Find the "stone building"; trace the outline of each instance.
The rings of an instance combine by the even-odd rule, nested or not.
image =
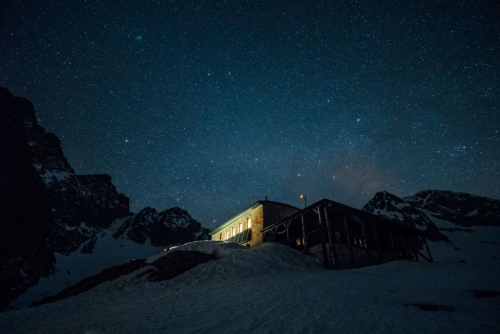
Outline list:
[[[262,243],[263,237],[261,230],[278,222],[286,218],[299,211],[298,208],[282,203],[266,200],[262,201],[258,201],[245,210],[241,212],[210,232],[211,240],[222,241],[235,242],[246,245],[251,247],[256,246]]]
[[[319,258],[326,268],[337,269],[357,268],[401,259],[418,261],[420,257],[430,262],[433,261],[423,232],[412,226],[407,226],[327,199],[323,199],[273,224],[264,226],[261,230],[264,242],[277,242],[294,248],[312,256]]]
[[[391,221],[385,218],[326,199],[321,200],[301,210],[295,207],[282,203],[267,200],[254,203],[249,207],[210,232],[212,240],[234,242],[253,247],[265,242],[278,242],[318,258],[326,268],[335,269],[343,269],[364,267],[396,260],[410,260],[417,261],[421,258],[431,262],[433,260],[423,232],[413,227]]]

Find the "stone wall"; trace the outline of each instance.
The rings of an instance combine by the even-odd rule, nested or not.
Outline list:
[[[211,240],[220,241],[226,240],[226,232],[229,232],[229,237],[233,237],[232,228],[235,227],[236,234],[239,233],[239,224],[243,224],[243,230],[248,229],[248,219],[251,218],[251,240],[244,244],[253,247],[263,243],[263,235],[261,231],[263,228],[283,220],[299,210],[299,209],[291,206],[276,202],[270,201],[259,201],[260,204],[251,211],[236,218],[233,223],[225,227],[220,231],[213,235]]]
[[[263,206],[261,205],[251,211],[252,227],[252,232],[251,230],[252,236],[250,242],[246,243],[251,247],[253,247],[258,245],[262,243],[263,237],[261,231],[263,227],[264,221],[264,213]]]
[[[232,232],[232,228],[235,227],[236,234],[239,233],[239,225],[241,222],[245,231],[248,227],[248,219],[251,219],[251,232],[252,234],[251,239],[247,244],[251,247],[255,246],[262,243],[262,233],[260,232],[263,227],[263,206],[259,204],[259,206],[248,212],[247,214],[243,215],[234,221],[234,222],[212,236],[212,240],[218,241],[222,241],[226,240],[226,232],[229,232],[229,237],[233,236]]]
[[[299,209],[294,207],[276,202],[268,201],[264,201],[266,202],[262,202],[264,207],[264,223],[266,228],[271,225],[279,222],[299,211]]]

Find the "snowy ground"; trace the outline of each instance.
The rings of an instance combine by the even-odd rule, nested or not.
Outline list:
[[[96,274],[105,269],[115,265],[121,264],[135,258],[146,258],[164,249],[160,247],[152,246],[149,239],[143,244],[139,244],[127,239],[121,238],[117,240],[112,237],[113,232],[121,226],[124,220],[118,220],[109,229],[99,234],[94,248],[91,254],[83,253],[78,250],[66,256],[56,252],[56,272],[45,278],[41,278],[38,284],[11,302],[10,307],[15,308],[29,307],[34,301],[39,301],[45,297],[53,295],[85,278]]]
[[[203,264],[169,281],[150,283],[126,277],[106,284],[79,296],[34,308],[18,310],[0,314],[0,333],[270,333],[401,333],[498,333],[500,329],[500,297],[478,298],[474,296],[474,290],[500,291],[500,251],[499,228],[487,227],[476,227],[474,232],[445,232],[456,244],[430,243],[436,262],[395,262],[356,270],[329,271],[322,269],[316,261],[281,245],[267,244],[249,250],[237,245],[202,242],[189,244],[184,248],[201,250],[218,255],[220,259]],[[428,311],[409,304],[424,304],[445,306],[449,311]]]

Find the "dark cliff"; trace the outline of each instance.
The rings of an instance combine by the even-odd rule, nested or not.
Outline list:
[[[174,208],[157,213],[155,209],[147,208],[134,215],[129,209],[129,198],[116,190],[109,175],[76,175],[64,155],[58,138],[37,124],[34,106],[26,99],[14,96],[7,90],[0,87],[0,310],[5,309],[12,300],[37,283],[41,277],[46,277],[58,270],[55,254],[67,255],[78,251],[85,254],[91,254],[99,236],[117,222],[122,224],[114,234],[115,239],[126,239],[142,245],[149,239],[152,245],[159,247],[186,242],[205,237],[208,232],[183,209]]]

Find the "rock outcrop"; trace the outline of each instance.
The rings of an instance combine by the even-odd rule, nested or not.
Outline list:
[[[433,241],[448,241],[448,238],[440,231],[461,230],[474,226],[500,226],[500,201],[494,199],[472,195],[470,194],[439,190],[424,190],[412,196],[401,198],[386,191],[378,192],[363,208],[363,210],[374,214],[383,216],[391,220],[407,225],[412,226],[425,231],[428,238]],[[435,221],[446,221],[451,226],[437,228]]]
[[[121,277],[128,275],[133,274],[134,279],[145,279],[150,282],[158,282],[171,279],[190,270],[197,265],[216,259],[215,255],[194,251],[173,250],[166,255],[148,264],[145,259],[139,259],[133,260],[127,263],[111,267],[68,288],[53,296],[48,297],[32,305],[36,306],[58,301],[81,294],[94,288],[106,282],[113,281]]]
[[[201,239],[207,236],[207,231],[185,211],[179,208],[174,208],[158,213],[153,208],[146,208],[135,214],[129,211],[129,198],[116,190],[109,175],[77,175],[65,157],[58,138],[37,124],[34,106],[26,99],[14,96],[7,90],[0,87],[0,297],[0,310],[5,309],[12,300],[36,284],[43,277],[48,277],[61,270],[57,262],[57,255],[68,256],[73,253],[92,254],[100,236],[113,232],[115,241],[129,240],[140,245],[147,242],[151,245],[161,247]]]
[[[47,189],[37,170],[33,164],[34,158],[32,146],[34,137],[44,138],[46,133],[37,126],[33,106],[27,99],[14,97],[11,93],[4,89],[0,89],[0,297],[0,310],[4,309],[12,299],[37,282],[38,278],[49,274],[54,268],[53,238],[50,226],[52,218],[51,208]]]
[[[500,200],[474,195],[466,193],[438,190],[424,190],[412,196],[404,198],[407,202],[436,218],[446,220],[463,227],[480,226],[500,226]]]

